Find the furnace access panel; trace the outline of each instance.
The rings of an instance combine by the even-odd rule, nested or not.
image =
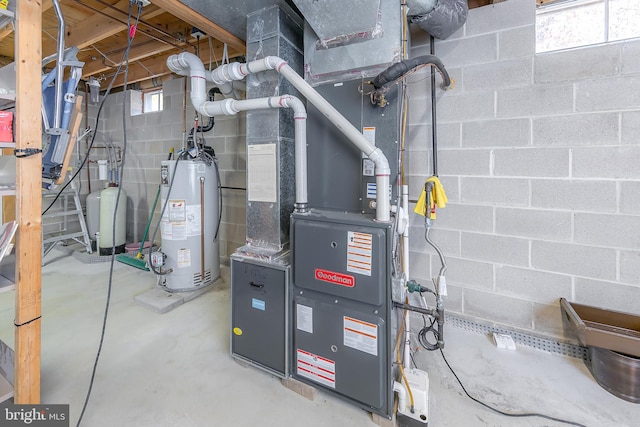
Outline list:
[[[368,410],[389,416],[392,409],[392,390],[390,342],[391,322],[389,284],[390,259],[389,255],[391,226],[373,222],[368,216],[324,211],[303,215],[293,214],[292,237],[294,252],[292,298],[292,324],[291,372],[298,380],[327,389]]]

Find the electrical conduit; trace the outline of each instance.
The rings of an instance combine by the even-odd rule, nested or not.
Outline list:
[[[410,278],[409,264],[409,232],[408,209],[408,185],[402,185],[402,216],[404,221],[403,240],[403,255],[402,253],[403,270],[407,278]],[[405,369],[410,369],[411,365],[410,332],[411,334],[410,323],[410,315],[409,311],[405,310],[405,336],[404,359],[403,365]]]
[[[211,72],[209,80],[218,85],[243,80],[247,75],[270,70],[275,70],[285,78],[310,102],[350,140],[355,146],[374,162],[376,177],[376,221],[386,222],[390,221],[390,198],[388,191],[390,180],[390,170],[388,161],[380,149],[371,144],[358,130],[281,58],[270,56],[263,59],[242,64],[238,63],[224,64]],[[172,71],[182,75],[187,75],[185,69],[189,67],[192,80],[192,92],[197,89],[202,93],[196,97],[194,106],[204,104],[204,82],[206,78],[203,64],[196,56],[187,52],[168,57],[167,64]],[[196,67],[195,72],[191,67]]]

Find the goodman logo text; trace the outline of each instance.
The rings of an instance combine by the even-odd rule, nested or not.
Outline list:
[[[349,287],[355,287],[355,277],[353,276],[344,274],[322,269],[315,269],[315,278],[318,280],[327,282],[333,284]]]

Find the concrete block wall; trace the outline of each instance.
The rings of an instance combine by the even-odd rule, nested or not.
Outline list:
[[[163,83],[164,111],[129,116],[129,99],[124,102],[127,137],[127,145],[122,183],[127,195],[127,242],[141,241],[160,180],[161,161],[167,159],[171,147],[177,152],[182,147],[183,127],[184,78],[177,78]],[[206,144],[213,147],[218,158],[222,185],[244,188],[246,163],[245,132],[245,121],[243,113],[236,116],[216,118],[213,130],[205,134]],[[223,208],[220,232],[220,253],[223,261],[245,242],[245,191],[223,189]],[[123,147],[123,129],[122,114],[124,93],[120,92],[109,96],[105,103],[97,129],[109,137],[119,147]],[[93,192],[105,184],[97,179],[97,165],[91,164],[91,188]],[[193,126],[194,110],[187,95],[186,126],[188,131]],[[149,233],[149,239],[160,217],[161,206],[159,201]],[[82,171],[82,189],[85,196],[88,191],[86,171]],[[90,127],[95,125],[96,106],[90,109]],[[94,160],[105,158],[103,151],[97,151],[90,156]],[[103,145],[99,135],[95,144]],[[160,242],[160,231],[158,231],[155,241]],[[208,218],[214,225],[218,218]],[[82,153],[87,152],[81,146]]]
[[[528,0],[510,0],[471,10],[466,25],[450,38],[436,43],[436,51],[455,80],[455,90],[438,92],[439,174],[449,197],[449,205],[438,213],[431,236],[442,247],[448,259],[449,311],[554,337],[564,337],[558,301],[560,297],[586,304],[640,314],[640,69],[638,58],[640,39],[535,55],[535,2]],[[408,178],[411,198],[416,200],[425,179],[432,174],[430,87],[426,70],[409,78]],[[414,277],[428,284],[440,268],[439,260],[423,239],[423,219],[412,213],[410,260]],[[430,53],[428,35],[418,28],[412,28],[412,56]]]

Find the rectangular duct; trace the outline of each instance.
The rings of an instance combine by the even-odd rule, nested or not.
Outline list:
[[[402,14],[398,3],[393,1],[382,1],[379,5],[370,5],[368,10],[357,10],[348,2],[342,2],[344,11],[339,9],[333,17],[326,19],[325,25],[343,24],[345,20],[358,20],[360,13],[365,14],[375,11],[377,17],[376,26],[373,31],[360,33],[347,33],[349,26],[344,31],[345,36],[329,41],[322,39],[315,29],[319,24],[312,24],[316,18],[305,13],[305,19],[310,23],[305,26],[304,34],[305,68],[305,79],[314,86],[323,83],[350,80],[360,77],[373,77],[392,64],[401,60],[402,48]],[[297,6],[302,9],[301,5]]]
[[[261,259],[270,260],[288,246],[290,217],[295,200],[294,124],[293,113],[289,108],[247,111],[247,228],[246,245],[237,251]],[[247,62],[270,56],[282,57],[293,69],[302,74],[303,64],[302,43],[302,20],[286,6],[271,6],[249,14],[247,18]],[[248,75],[247,82],[247,99],[258,98],[288,94],[299,96],[293,86],[275,71]]]
[[[374,31],[378,25],[378,19],[381,0],[351,0],[347,2],[343,0],[293,0],[319,39],[326,42],[330,40],[345,36],[370,33]]]

